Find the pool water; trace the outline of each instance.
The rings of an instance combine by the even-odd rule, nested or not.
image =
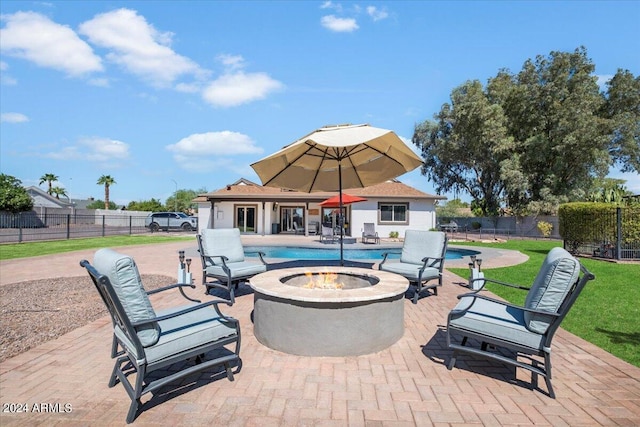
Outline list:
[[[281,246],[248,246],[244,248],[246,257],[257,257],[257,251],[265,253],[265,257],[270,258],[278,258],[304,260],[332,260],[340,258],[340,252],[339,248],[314,248]],[[400,259],[401,248],[355,249],[350,249],[344,248],[344,259],[353,260],[365,259],[370,260],[381,260],[384,253],[389,253],[388,259]],[[461,259],[465,256],[475,255],[480,252],[477,251],[453,248],[448,248],[446,255],[446,259]]]

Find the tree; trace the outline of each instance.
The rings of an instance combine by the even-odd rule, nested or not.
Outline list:
[[[131,211],[150,211],[152,212],[165,211],[166,209],[159,200],[154,198],[144,201],[132,201],[127,205],[127,209]]]
[[[47,173],[40,177],[39,185],[41,185],[46,182],[48,183],[48,188],[47,193],[51,195],[53,194],[52,191],[52,183],[58,180],[59,178],[58,176],[52,173]]]
[[[440,220],[444,220],[449,218],[458,217],[469,217],[473,216],[469,209],[469,203],[463,201],[457,198],[450,200],[443,204],[436,207],[436,215]]]
[[[194,207],[193,199],[197,197],[200,194],[207,193],[206,189],[193,190],[179,189],[171,196],[166,200],[165,204],[167,209],[174,210],[181,212],[189,213]]]
[[[105,206],[105,202],[99,199],[97,199],[92,202],[88,204],[87,203],[86,209],[103,209]],[[115,210],[117,209],[117,205],[112,201],[110,201],[108,206],[110,210]]]
[[[609,146],[609,152],[614,163],[620,165],[623,172],[640,171],[640,76],[635,78],[629,71],[619,69],[612,79],[607,84],[606,100],[602,110],[602,116],[608,120],[608,132],[610,137]]]
[[[116,183],[115,179],[109,175],[103,175],[98,179],[97,184],[100,185],[104,185],[105,195],[104,205],[104,209],[108,210],[110,207],[110,202],[109,198],[110,194],[110,186]]]
[[[56,198],[59,199],[61,195],[64,196],[68,196],[66,191],[64,188],[57,186],[51,188],[51,193],[49,194],[55,195]]]
[[[416,126],[412,142],[421,148],[423,160],[422,173],[435,183],[437,193],[464,190],[477,201],[484,215],[497,215],[505,188],[500,175],[500,162],[507,159],[513,142],[507,133],[505,116],[500,105],[491,104],[479,81],[469,81],[452,91],[450,104],[444,104],[434,123],[429,121]]]
[[[603,176],[608,173],[609,163],[607,136],[602,130],[602,120],[597,114],[604,102],[593,74],[596,66],[588,59],[585,48],[581,48],[572,53],[552,52],[548,57],[538,56],[535,61],[527,60],[521,71],[515,77],[515,84],[507,95],[505,113],[508,120],[509,133],[514,137],[516,143],[508,161],[502,165],[502,176],[507,182],[507,204],[517,211],[525,209],[534,213],[554,213],[560,203],[582,198],[590,186],[594,176]]]
[[[560,203],[571,200],[583,200],[591,191],[595,179],[605,177],[612,164],[619,163],[625,171],[638,170],[640,163],[640,80],[626,71],[619,71],[609,83],[607,94],[600,93],[594,74],[595,67],[582,46],[571,53],[555,52],[525,62],[520,72],[514,75],[503,69],[483,88],[479,82],[468,82],[452,91],[450,104],[444,104],[433,122],[429,121],[416,125],[413,141],[422,151],[424,162],[422,173],[435,183],[436,191],[463,190],[473,197],[472,208],[478,207],[484,215],[494,215],[501,209],[518,214],[553,214]]]
[[[27,211],[31,211],[33,207],[33,200],[22,185],[22,182],[18,179],[12,176],[4,174],[0,174],[0,211],[7,211],[13,213],[17,213]]]

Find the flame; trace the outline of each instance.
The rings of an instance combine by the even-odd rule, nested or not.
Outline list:
[[[311,289],[341,289],[345,286],[343,284],[338,282],[338,274],[334,272],[327,272],[323,273],[321,272],[314,275],[313,273],[309,272],[305,272],[305,274],[309,280],[309,282],[301,287]]]

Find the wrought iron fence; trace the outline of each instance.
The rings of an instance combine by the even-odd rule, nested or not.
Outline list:
[[[618,208],[608,211],[590,213],[588,217],[582,218],[584,229],[589,230],[587,237],[570,249],[581,255],[587,255],[602,258],[620,260],[640,260],[640,209],[634,208]]]
[[[127,235],[142,234],[151,232],[145,225],[146,215],[119,215],[63,213],[38,213],[34,211],[15,214],[5,212],[0,214],[0,243],[16,243],[33,241],[56,240],[78,238],[100,237],[118,235]]]

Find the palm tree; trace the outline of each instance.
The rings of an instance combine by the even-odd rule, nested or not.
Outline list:
[[[60,178],[56,175],[51,173],[46,173],[40,178],[39,185],[41,185],[46,182],[48,182],[48,189],[47,193],[51,195],[53,194],[52,189],[52,182],[56,181]]]
[[[51,193],[49,194],[55,194],[55,196],[58,200],[60,195],[67,197],[68,197],[66,190],[64,188],[57,186],[51,188]]]
[[[114,178],[109,175],[102,175],[97,182],[98,185],[104,185],[105,191],[105,209],[108,210],[109,208],[109,188],[112,184],[116,184],[116,182]]]

